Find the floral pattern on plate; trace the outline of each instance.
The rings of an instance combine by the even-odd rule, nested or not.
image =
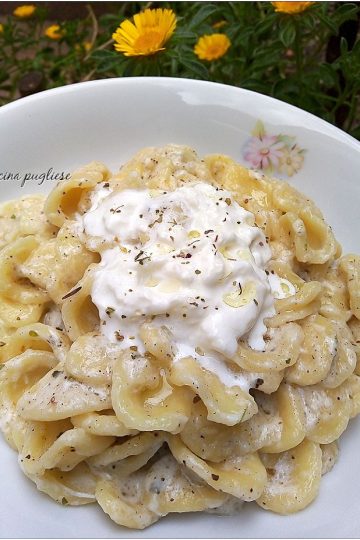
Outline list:
[[[279,176],[290,177],[299,172],[303,165],[306,150],[300,147],[296,141],[296,137],[282,134],[275,135],[267,133],[263,122],[258,120],[251,134],[253,136],[247,140],[243,148],[243,156],[247,165],[254,169],[260,170],[267,174],[276,174]]]

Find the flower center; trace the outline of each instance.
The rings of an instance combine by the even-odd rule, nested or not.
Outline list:
[[[267,156],[270,152],[271,151],[267,148],[261,148],[260,150],[260,154],[264,156]]]
[[[153,30],[146,31],[137,38],[134,44],[134,49],[144,54],[158,51],[161,47],[163,43],[163,35],[160,31]]]

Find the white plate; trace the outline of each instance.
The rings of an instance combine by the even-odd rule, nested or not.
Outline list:
[[[39,186],[35,178],[20,186],[26,174],[45,173],[52,168],[54,173],[69,172],[75,167],[95,159],[104,161],[114,170],[141,147],[171,142],[191,145],[201,154],[215,152],[224,153],[249,166],[244,157],[256,123],[260,120],[268,138],[272,155],[275,149],[284,156],[291,147],[304,158],[301,169],[288,180],[316,201],[346,251],[360,252],[360,181],[360,144],[349,136],[327,123],[301,110],[271,98],[237,88],[200,81],[159,78],[129,78],[82,83],[44,92],[15,102],[0,109],[0,173],[18,173],[20,180],[0,180],[0,199],[5,200],[27,193],[49,191],[54,182],[47,181]],[[278,537],[330,537],[358,537],[358,527],[360,462],[357,455],[360,425],[360,420],[354,421],[341,440],[340,460],[332,472],[323,478],[319,497],[309,508],[293,516],[283,517],[263,511],[255,505],[246,504],[240,515],[231,517],[192,514],[169,516],[145,531],[131,531],[114,525],[96,505],[84,507],[61,507],[36,490],[35,486],[23,476],[17,464],[16,455],[1,439],[0,444],[0,537],[105,537],[109,538],[220,537]]]

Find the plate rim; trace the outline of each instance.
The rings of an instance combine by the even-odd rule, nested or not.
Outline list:
[[[88,81],[84,81],[49,89],[15,100],[0,107],[0,118],[14,110],[26,107],[32,103],[41,101],[47,98],[63,94],[67,94],[80,89],[95,87],[118,85],[126,87],[138,84],[163,85],[171,88],[176,91],[182,85],[187,85],[192,87],[217,89],[224,92],[232,92],[252,98],[259,98],[270,104],[274,104],[278,107],[284,107],[296,114],[300,114],[314,123],[311,129],[321,131],[323,135],[335,138],[352,147],[353,150],[360,152],[360,142],[352,136],[343,130],[320,117],[301,108],[276,98],[254,91],[231,85],[211,81],[188,78],[172,77],[152,77],[140,76],[138,77],[115,77]]]

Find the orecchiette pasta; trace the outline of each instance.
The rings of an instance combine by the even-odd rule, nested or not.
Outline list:
[[[212,155],[200,160],[192,148],[171,145],[141,150],[114,175],[99,161],[75,171],[70,179],[59,183],[48,197],[29,196],[0,205],[0,426],[8,443],[18,452],[21,470],[44,492],[61,504],[80,505],[96,502],[120,526],[143,529],[169,513],[206,511],[221,514],[236,513],[244,502],[255,501],[262,508],[286,515],[305,508],[318,494],[321,476],[332,469],[338,455],[338,440],[352,418],[360,413],[360,257],[354,254],[342,256],[340,246],[314,203],[282,181],[250,171],[223,155]]]

